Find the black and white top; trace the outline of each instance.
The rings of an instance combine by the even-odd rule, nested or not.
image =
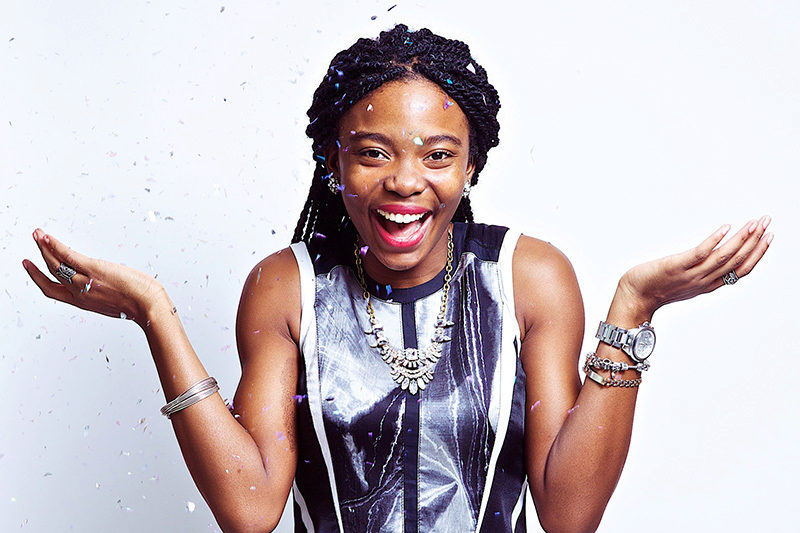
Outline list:
[[[388,366],[363,332],[370,324],[360,285],[353,272],[353,244],[322,239],[291,245],[300,270],[302,307],[300,347],[301,352],[297,432],[299,450],[294,489],[296,531],[318,532],[525,531],[525,493],[527,485],[524,461],[525,377],[519,357],[519,329],[514,312],[511,260],[519,235],[497,226],[455,223],[453,228],[454,264],[446,319],[454,322],[434,370],[434,380],[413,396],[392,380]],[[442,296],[444,270],[432,280],[414,288],[396,289],[367,281],[376,313],[392,346],[425,348],[431,339]]]

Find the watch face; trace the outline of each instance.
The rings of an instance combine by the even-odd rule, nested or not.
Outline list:
[[[633,354],[634,358],[640,361],[643,361],[653,353],[655,342],[655,333],[651,330],[644,329],[639,332],[634,341],[633,348]]]

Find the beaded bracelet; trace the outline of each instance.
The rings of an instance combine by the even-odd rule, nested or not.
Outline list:
[[[624,362],[614,362],[607,358],[600,359],[594,352],[591,352],[586,355],[586,365],[596,369],[609,370],[613,373],[629,370],[635,370],[640,373],[649,369],[651,365],[646,361],[640,362],[635,365],[630,365]]]
[[[607,378],[593,371],[587,363],[583,369],[588,378],[605,387],[638,387],[642,381],[642,377],[630,380],[619,380],[611,378]]]

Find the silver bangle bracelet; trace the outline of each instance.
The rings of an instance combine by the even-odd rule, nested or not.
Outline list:
[[[219,389],[217,382],[213,377],[208,377],[195,384],[161,408],[161,413],[169,419],[173,414],[186,408],[216,393]]]
[[[640,362],[634,365],[630,365],[624,362],[616,362],[606,358],[601,359],[593,352],[589,352],[586,357],[586,365],[596,369],[609,370],[614,373],[630,370],[635,370],[640,373],[649,369],[651,365],[648,361]]]

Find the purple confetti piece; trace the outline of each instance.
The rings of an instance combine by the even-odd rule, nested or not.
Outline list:
[[[530,410],[533,411],[535,407],[539,406],[541,402],[542,401],[538,400],[531,406]]]
[[[361,255],[364,256],[367,254],[369,248],[368,245],[366,245],[362,247],[361,246],[360,251]]]
[[[451,101],[446,98],[445,99],[443,107],[446,110],[455,103]]]
[[[568,410],[568,414],[572,414],[579,406],[579,404],[576,404],[574,407]]]

